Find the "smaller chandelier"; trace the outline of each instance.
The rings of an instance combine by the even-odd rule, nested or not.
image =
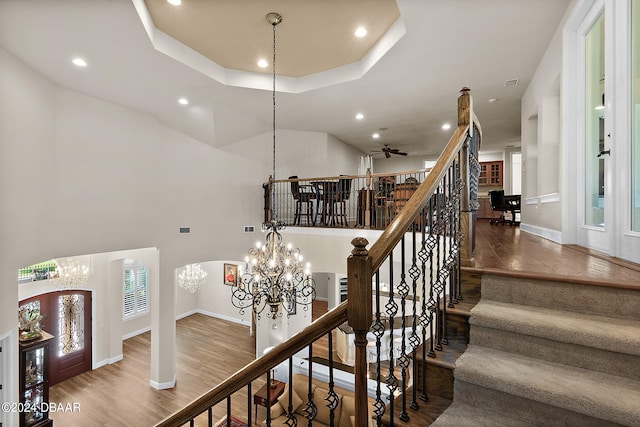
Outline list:
[[[52,283],[57,287],[61,289],[66,289],[85,286],[88,281],[90,269],[86,265],[82,265],[74,258],[63,259],[55,260],[57,276],[52,279]]]
[[[272,220],[263,224],[263,231],[267,231],[265,244],[257,243],[255,248],[250,249],[246,261],[245,269],[241,274],[241,279],[232,292],[232,303],[243,315],[246,308],[251,307],[257,318],[261,319],[261,313],[268,307],[267,317],[271,318],[282,317],[284,312],[288,316],[296,314],[297,306],[302,306],[304,311],[308,311],[310,305],[315,298],[315,283],[311,276],[310,265],[306,264],[305,268],[302,267],[303,257],[298,249],[289,244],[285,246],[282,242],[282,235],[278,232],[285,226],[276,220]]]
[[[177,285],[192,293],[196,292],[202,285],[206,280],[207,274],[202,268],[200,264],[187,264],[184,269],[178,276],[177,281]]]

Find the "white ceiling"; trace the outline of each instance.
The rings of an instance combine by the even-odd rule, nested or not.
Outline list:
[[[301,78],[313,81],[315,89],[301,91],[279,92],[277,96],[278,128],[327,132],[367,153],[386,143],[415,155],[431,156],[439,152],[451,133],[440,130],[442,122],[456,122],[456,98],[460,87],[471,86],[475,110],[484,130],[483,150],[498,149],[520,141],[520,100],[570,0],[397,0],[403,33],[384,55],[356,77],[349,66]],[[153,48],[169,37],[156,31],[152,42],[135,7],[140,8],[141,0],[0,0],[0,46],[59,86],[147,112],[170,126],[213,146],[219,147],[271,130],[272,98],[269,90],[243,88],[223,72],[221,80],[208,76],[220,71],[220,66],[212,63],[201,73]],[[264,19],[266,12],[277,11],[285,17],[277,29],[279,37],[297,41],[302,49],[310,45],[301,34],[291,34],[305,28],[294,21],[287,31],[287,0],[252,2],[256,7],[245,7],[250,3],[233,0],[234,4],[243,4],[247,22],[237,24],[266,28],[267,45],[271,40],[271,29]],[[226,29],[244,14],[211,17],[211,27],[224,24]],[[245,47],[230,35],[224,42],[237,54]],[[84,56],[90,65],[82,70],[69,62],[75,56]],[[352,73],[341,84],[331,80],[340,72]],[[367,9],[382,0],[357,0]],[[328,9],[345,0],[326,0],[321,4]],[[505,88],[505,80],[519,78],[519,86]],[[372,140],[371,134],[381,128],[386,128],[379,140]],[[190,105],[181,107],[177,102],[178,97],[188,97]],[[214,0],[182,0],[187,2],[216,4]],[[250,56],[255,56],[256,46],[245,46]],[[353,118],[358,111],[366,116],[361,122]],[[489,98],[498,98],[496,103],[488,103]],[[329,56],[330,49],[318,57]],[[282,9],[271,10],[274,3]]]

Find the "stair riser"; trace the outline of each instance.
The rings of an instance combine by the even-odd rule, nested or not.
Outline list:
[[[469,316],[460,314],[447,312],[447,322],[446,327],[447,333],[446,338],[450,341],[459,341],[465,343],[469,343],[469,333],[470,329],[469,322]]]
[[[590,285],[520,278],[485,274],[482,278],[482,297],[489,300],[566,310],[583,313],[636,319],[640,319],[640,314],[637,309],[640,305],[640,292],[633,290]]]
[[[560,363],[633,379],[640,380],[640,356],[626,354],[573,344],[496,329],[475,325],[471,330],[471,344],[524,355],[552,362]]]
[[[461,271],[461,293],[464,301],[471,303],[476,303],[480,301],[481,293],[481,285],[482,273],[475,271],[470,271],[463,269]]]
[[[456,379],[455,388],[455,398],[457,402],[508,416],[512,413],[514,418],[529,422],[533,425],[549,427],[556,426],[605,427],[621,426],[619,424],[613,423],[553,406],[516,396],[462,381]]]
[[[422,392],[422,377],[424,368],[426,367],[427,381],[427,395],[431,396],[435,395],[447,399],[453,399],[454,378],[453,374],[453,370],[440,366],[434,365],[420,361],[414,362],[418,364],[418,377],[417,384],[414,385],[419,392]]]

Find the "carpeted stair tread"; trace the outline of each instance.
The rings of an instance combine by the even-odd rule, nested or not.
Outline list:
[[[640,382],[629,379],[556,363],[547,362],[517,354],[471,345],[459,359],[455,371],[456,381],[460,380],[552,406],[625,425],[637,425],[640,415]]]
[[[616,318],[538,307],[521,305],[489,300],[482,300],[473,308],[470,322],[472,326],[480,326],[509,331],[531,336],[541,337],[546,339],[574,344],[602,349],[610,351],[636,355],[640,355],[640,321],[628,319]]]
[[[460,403],[453,403],[435,422],[430,425],[433,427],[535,427],[535,425],[528,422],[511,418],[494,411],[488,411],[468,405]]]
[[[639,320],[638,316],[640,311],[640,292],[636,289],[615,288],[563,281],[555,281],[550,279],[516,278],[507,276],[484,274],[482,278],[482,300],[489,300],[578,312],[623,318],[629,318]]]

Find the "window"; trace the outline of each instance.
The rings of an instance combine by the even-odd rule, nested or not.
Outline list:
[[[147,281],[147,268],[143,266],[126,266],[124,270],[123,312],[123,316],[124,320],[149,313],[149,305]]]

